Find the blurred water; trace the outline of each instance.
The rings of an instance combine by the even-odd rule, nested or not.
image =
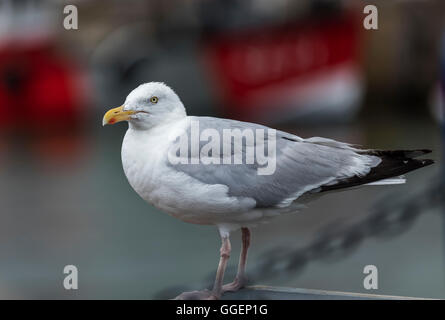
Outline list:
[[[160,291],[176,286],[192,287],[203,284],[203,279],[215,270],[219,256],[220,241],[215,228],[186,224],[167,215],[147,204],[129,187],[121,167],[120,148],[126,124],[91,130],[89,134],[79,138],[77,156],[58,159],[50,150],[43,153],[31,143],[20,142],[21,148],[12,148],[3,138],[0,168],[0,298],[50,298],[73,299],[131,298],[142,299],[157,297]],[[432,183],[440,168],[440,132],[435,125],[427,121],[406,119],[402,122],[392,121],[364,121],[355,124],[333,127],[286,127],[302,136],[320,135],[380,148],[431,148],[435,150],[433,156],[439,163],[408,175],[408,183],[402,186],[370,187],[329,195],[314,203],[302,213],[281,217],[268,224],[254,229],[248,269],[254,267],[258,259],[265,250],[279,245],[303,247],[315,238],[323,227],[338,221],[359,220],[369,214],[372,207],[385,195],[393,192],[395,197],[419,190]],[[425,208],[423,213],[410,229],[394,238],[368,238],[351,254],[341,259],[331,260],[319,260],[309,263],[300,273],[291,275],[279,274],[260,283],[265,284],[317,289],[363,292],[363,266],[374,263],[379,269],[379,289],[371,293],[426,297],[445,298],[445,280],[443,260],[443,210]],[[63,267],[69,264],[77,265],[79,272],[79,289],[68,291],[63,288]],[[239,232],[232,236],[233,253],[230,265],[235,267],[239,251]]]

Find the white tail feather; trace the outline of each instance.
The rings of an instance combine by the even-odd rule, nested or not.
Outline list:
[[[406,180],[404,176],[400,176],[398,177],[388,178],[386,179],[375,181],[364,185],[390,185],[399,184],[403,184],[407,181]]]

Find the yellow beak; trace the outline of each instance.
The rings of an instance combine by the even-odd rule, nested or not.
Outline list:
[[[132,111],[124,111],[123,108],[125,106],[119,106],[121,107],[113,108],[106,112],[103,118],[103,126],[107,125],[108,124],[112,124],[130,119],[130,115],[134,114],[136,112]]]

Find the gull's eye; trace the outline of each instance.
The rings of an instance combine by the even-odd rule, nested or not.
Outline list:
[[[150,102],[154,104],[156,104],[158,102],[158,98],[155,96],[154,96],[150,98]]]

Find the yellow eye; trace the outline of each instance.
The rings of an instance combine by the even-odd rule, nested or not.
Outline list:
[[[150,102],[154,104],[156,104],[158,102],[158,98],[155,96],[154,96],[150,98]]]

